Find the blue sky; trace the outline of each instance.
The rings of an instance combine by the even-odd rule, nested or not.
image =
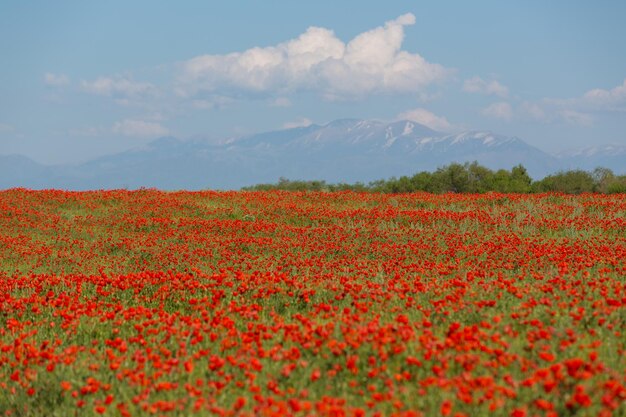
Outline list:
[[[44,163],[74,162],[139,146],[159,136],[221,138],[349,117],[385,120],[412,119],[442,131],[487,130],[518,137],[548,152],[610,143],[626,145],[626,24],[626,1],[492,1],[370,2],[218,1],[157,2],[153,1],[74,1],[2,2],[0,11],[0,154],[20,153]]]

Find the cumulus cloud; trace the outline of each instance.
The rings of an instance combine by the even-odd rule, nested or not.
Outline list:
[[[112,131],[117,134],[134,137],[146,138],[162,136],[170,133],[169,130],[158,123],[139,120],[126,119],[120,122],[116,122],[113,126]]]
[[[278,97],[270,101],[270,105],[274,107],[289,107],[292,105],[291,100],[285,97]]]
[[[435,115],[435,114],[423,108],[417,108],[415,109],[411,109],[399,114],[396,118],[398,120],[410,120],[426,126],[436,131],[447,132],[454,130],[454,128],[445,117]]]
[[[510,120],[513,115],[513,111],[512,107],[509,103],[505,102],[498,102],[490,105],[482,110],[482,114],[489,117],[505,120]]]
[[[626,78],[621,84],[609,90],[597,88],[588,91],[581,96],[575,98],[563,99],[544,99],[545,103],[553,106],[575,108],[579,110],[592,111],[622,111],[626,110]]]
[[[306,127],[311,125],[312,121],[307,118],[303,117],[299,119],[294,121],[284,123],[282,126],[283,129],[289,129],[301,127]]]
[[[476,77],[471,78],[464,81],[463,91],[473,93],[478,93],[488,95],[493,95],[498,96],[503,98],[508,96],[508,88],[497,81],[493,80],[488,82],[476,76]]]
[[[218,93],[236,97],[240,95],[282,95],[286,93],[305,90],[318,92],[327,98],[350,98],[375,93],[419,93],[428,85],[443,79],[451,72],[440,65],[428,62],[420,55],[401,50],[405,26],[415,24],[415,17],[411,14],[406,14],[387,22],[385,25],[360,34],[346,44],[336,36],[332,30],[312,26],[297,38],[274,46],[252,48],[242,52],[235,52],[224,55],[207,55],[199,56],[182,63],[177,82],[177,91],[179,95],[188,97],[197,95]]]
[[[558,111],[558,115],[559,115],[561,119],[570,124],[586,127],[593,125],[593,118],[591,115],[573,110],[569,110],[564,110]]]
[[[584,94],[582,100],[588,105],[597,109],[610,110],[623,110],[626,105],[626,80],[625,78],[622,84],[609,90],[599,89],[593,89]]]
[[[546,111],[539,104],[531,102],[525,101],[519,106],[519,111],[522,115],[534,120],[541,121],[546,121],[547,117]]]
[[[44,76],[44,81],[46,85],[53,86],[64,86],[69,84],[70,82],[69,78],[66,75],[62,74],[45,73]]]
[[[565,123],[583,127],[589,127],[593,125],[598,115],[619,112],[626,112],[626,79],[619,85],[610,89],[592,89],[577,97],[564,99],[560,98],[545,98],[536,102],[523,102],[519,107],[519,114],[536,120]]]
[[[139,82],[123,77],[100,77],[93,81],[81,81],[81,89],[86,92],[97,95],[120,98],[138,98],[144,96],[152,96],[156,94],[157,90],[153,84],[146,82]]]

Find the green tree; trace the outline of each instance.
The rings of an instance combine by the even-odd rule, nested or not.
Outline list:
[[[478,164],[476,160],[470,164],[466,163],[464,167],[468,174],[469,181],[467,191],[474,193],[483,193],[489,191],[491,191],[494,174],[492,170]]]
[[[594,191],[605,193],[608,191],[609,185],[615,181],[615,176],[612,170],[602,167],[597,167],[591,174],[593,178],[594,182]]]
[[[626,194],[626,175],[622,175],[624,176],[618,176],[614,177],[612,181],[608,184],[606,193],[611,194],[622,193]]]
[[[526,169],[523,165],[519,164],[511,169],[510,184],[508,192],[521,193],[528,193],[531,189],[532,179],[529,175]]]
[[[561,171],[555,174],[546,177],[535,184],[535,190],[541,192],[559,192],[571,194],[578,194],[586,192],[594,192],[595,184],[593,176],[588,172],[581,170],[571,170],[569,171]]]
[[[425,191],[432,192],[433,184],[432,174],[425,171],[423,171],[416,174],[411,177],[411,184],[413,192],[418,191]]]
[[[465,167],[458,163],[452,163],[452,164],[437,169],[433,175],[434,185],[436,192],[449,192],[460,193],[467,192],[470,182],[469,175]]]

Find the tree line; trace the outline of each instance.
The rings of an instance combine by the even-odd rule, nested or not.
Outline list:
[[[475,162],[462,164],[454,163],[441,167],[433,172],[422,171],[412,176],[393,177],[365,183],[359,182],[351,184],[345,183],[329,184],[322,180],[303,181],[280,178],[278,182],[273,184],[261,184],[242,188],[248,191],[280,190],[297,191],[358,191],[392,193],[407,193],[421,191],[435,193],[482,193],[489,192],[512,193],[529,193],[558,192],[570,194],[577,194],[589,192],[608,193],[626,193],[626,175],[615,175],[610,169],[599,167],[592,171],[576,170],[560,171],[535,182],[529,175],[525,167],[518,165],[509,170],[502,169],[494,171]]]

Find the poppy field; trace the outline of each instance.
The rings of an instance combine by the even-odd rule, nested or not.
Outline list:
[[[341,192],[163,192],[154,190],[73,192],[16,189],[0,192],[0,416],[205,416],[440,416],[445,417],[626,416],[626,195],[498,194],[384,194]]]

